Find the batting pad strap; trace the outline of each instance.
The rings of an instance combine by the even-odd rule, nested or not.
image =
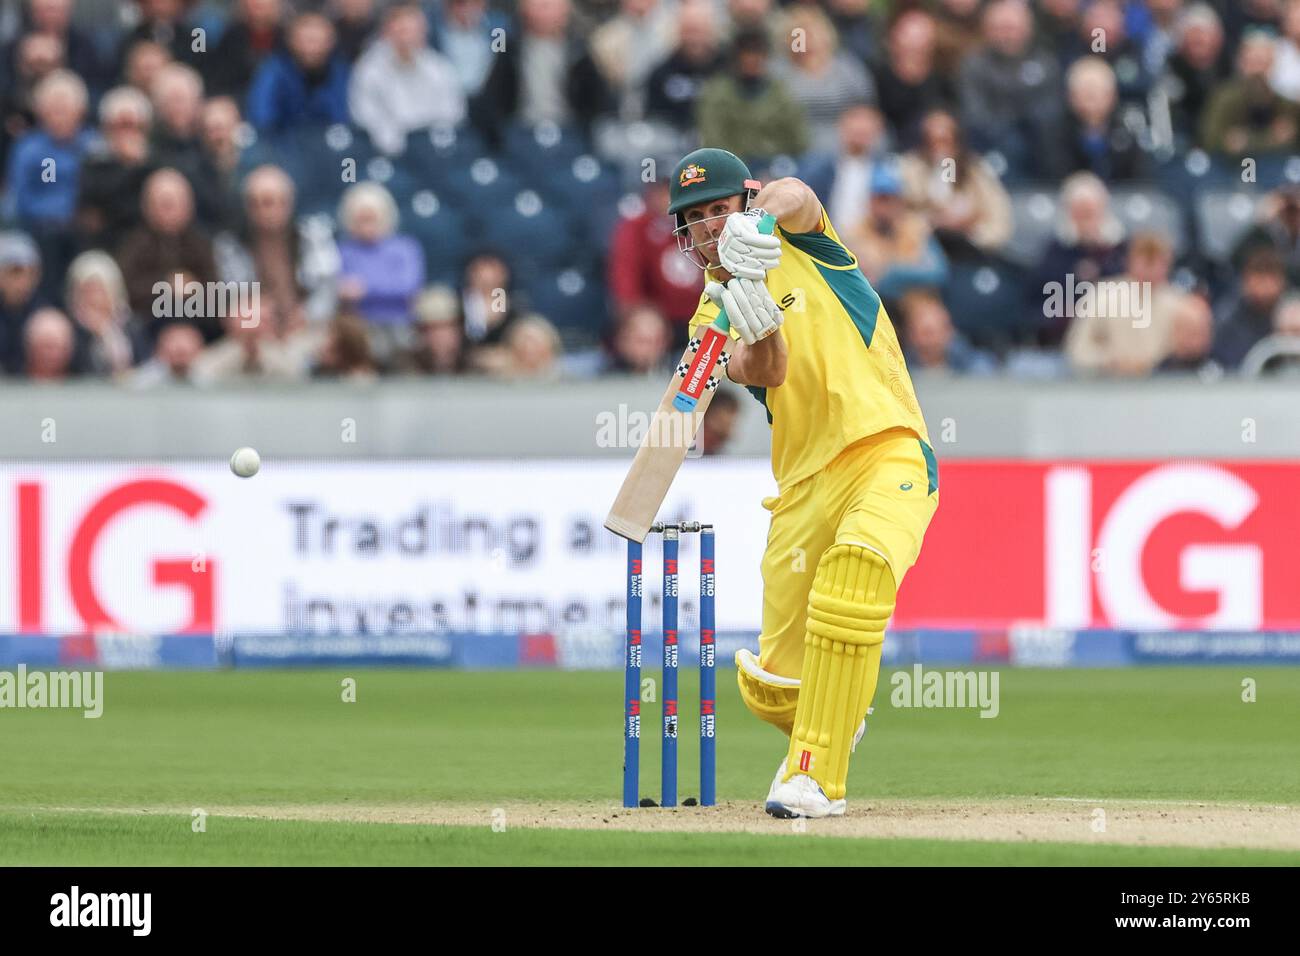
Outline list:
[[[895,591],[892,575],[884,558],[876,550],[861,545],[840,543],[829,548],[820,559],[809,598],[807,628],[808,636],[846,645],[875,645],[883,642],[884,632],[895,606]]]
[[[885,629],[893,610],[893,605],[861,605],[848,601],[827,597],[814,591],[810,594],[807,627],[808,633],[817,637],[850,645],[883,643]]]
[[[863,542],[847,542],[848,545],[861,548],[874,553],[878,555],[888,563],[889,559],[887,555],[877,547]]]
[[[793,678],[774,674],[765,670],[761,665],[758,658],[747,648],[741,648],[736,652],[735,661],[737,668],[742,670],[751,678],[763,685],[769,685],[774,688],[793,688],[797,690],[801,684],[799,678]]]
[[[772,674],[763,669],[754,655],[747,649],[740,649],[736,655],[736,665],[738,685],[743,702],[754,715],[778,728],[787,738],[792,731],[799,693],[799,680]]]

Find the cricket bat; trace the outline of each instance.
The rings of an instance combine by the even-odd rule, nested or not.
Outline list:
[[[689,343],[660,402],[630,469],[604,522],[605,527],[627,539],[643,542],[693,441],[734,347],[726,311],[720,309],[718,318]],[[759,231],[769,235],[775,230],[776,218],[769,214],[760,221]]]

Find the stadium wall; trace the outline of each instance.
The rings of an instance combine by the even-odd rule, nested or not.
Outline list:
[[[610,379],[588,382],[502,384],[482,381],[388,382],[357,386],[321,384],[234,390],[163,389],[140,393],[97,383],[64,386],[0,385],[0,460],[52,461],[225,459],[236,446],[253,445],[268,459],[409,459],[628,458],[628,447],[601,443],[602,423],[628,433],[663,394],[660,379]],[[939,458],[1088,459],[1195,457],[1286,459],[1300,451],[1296,384],[1226,380],[1213,384],[1175,380],[1134,383],[948,379],[918,376],[917,388]],[[768,451],[768,428],[761,406],[741,392],[741,418],[728,455],[764,457]]]

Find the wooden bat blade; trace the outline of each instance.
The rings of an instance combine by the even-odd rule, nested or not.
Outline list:
[[[630,540],[642,542],[658,513],[695,437],[733,347],[730,337],[710,326],[700,339],[691,341],[652,419],[646,434],[604,523],[606,528]]]

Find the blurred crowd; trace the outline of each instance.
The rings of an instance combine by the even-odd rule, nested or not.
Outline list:
[[[523,380],[666,372],[677,359],[702,287],[701,271],[679,253],[665,209],[672,164],[702,143],[736,151],[763,180],[795,174],[811,185],[897,324],[913,372],[1036,377],[1293,374],[1300,369],[1300,0],[818,0],[429,0],[423,3],[368,0],[25,0],[0,3],[0,375],[50,381],[99,376],[144,389],[159,383],[473,375]]]

